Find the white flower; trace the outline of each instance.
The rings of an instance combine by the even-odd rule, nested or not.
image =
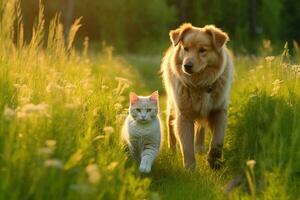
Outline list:
[[[50,93],[62,92],[64,89],[64,88],[56,83],[51,82],[47,85],[46,90],[49,94]]]
[[[56,159],[48,159],[50,160],[46,160],[44,163],[44,166],[49,167],[51,167],[61,169],[63,168],[63,164],[60,160]]]
[[[51,147],[55,147],[57,142],[55,141],[57,140],[46,140],[45,144],[46,142],[46,146]]]
[[[118,163],[119,162],[113,161],[115,162],[111,162],[107,167],[108,170],[111,171],[115,169],[117,167]]]
[[[248,167],[253,168],[255,166],[256,162],[255,160],[248,160],[246,164],[248,165],[246,166],[250,166]]]
[[[265,60],[268,62],[272,62],[275,58],[274,56],[268,56],[264,58],[266,59]]]
[[[46,117],[50,117],[49,113],[48,112],[48,104],[42,103],[40,104],[27,104],[22,107],[17,109],[18,110],[17,114],[18,118],[24,118],[30,115],[34,114],[38,114]]]
[[[105,85],[102,85],[101,88],[103,90],[109,89],[109,87]]]
[[[98,166],[95,164],[91,164],[86,167],[86,171],[88,175],[89,182],[93,184],[98,183],[101,177],[101,175],[98,169]]]
[[[123,107],[122,104],[118,103],[117,102],[114,106],[114,107],[117,112],[121,110],[122,110]]]
[[[6,120],[11,120],[16,114],[14,110],[6,105],[5,106],[4,110],[3,115]]]
[[[122,122],[126,119],[127,115],[128,114],[120,114],[116,115],[116,120],[118,123]]]
[[[103,128],[104,133],[109,134],[113,133],[114,131],[113,127],[109,126]]]
[[[67,83],[65,87],[67,89],[72,90],[76,88],[76,86],[70,83]]]

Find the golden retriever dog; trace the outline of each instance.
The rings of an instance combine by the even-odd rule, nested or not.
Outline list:
[[[202,28],[194,27],[189,22],[181,25],[178,29],[170,31],[169,35],[172,45],[167,51],[162,61],[161,67],[163,80],[167,95],[167,122],[169,147],[176,150],[176,140],[178,139],[183,157],[184,166],[188,169],[195,169],[195,151],[205,152],[205,128],[208,123],[212,133],[212,138],[207,158],[207,160],[211,168],[218,169],[221,164],[222,151],[227,123],[227,110],[229,99],[231,84],[233,77],[233,62],[229,52],[226,47],[226,43],[229,39],[226,33],[212,25],[207,25]]]

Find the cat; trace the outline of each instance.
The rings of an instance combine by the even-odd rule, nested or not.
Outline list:
[[[130,96],[130,100],[129,113],[124,123],[122,130],[122,138],[126,143],[130,153],[133,157],[139,164],[139,171],[143,173],[150,173],[152,166],[153,162],[157,156],[160,150],[161,142],[161,124],[160,119],[158,115],[159,109],[159,95],[157,91],[148,96],[139,96],[131,91]]]

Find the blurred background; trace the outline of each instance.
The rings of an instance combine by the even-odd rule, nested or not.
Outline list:
[[[263,40],[270,40],[275,47],[282,48],[285,41],[300,41],[300,0],[294,0],[211,0],[153,0],[149,1],[131,0],[50,0],[46,1],[42,1],[45,6],[46,27],[50,20],[57,12],[61,13],[66,32],[75,19],[82,16],[82,26],[78,33],[78,41],[83,41],[84,37],[88,37],[91,45],[95,48],[101,47],[104,41],[107,45],[113,45],[117,51],[124,52],[155,52],[167,47],[169,44],[168,31],[177,27],[183,22],[190,22],[195,26],[202,26],[206,24],[214,24],[229,33],[231,40],[230,44],[232,48],[242,53],[255,53],[260,49]],[[31,36],[31,30],[38,12],[39,0],[22,0],[21,5],[25,27],[27,41]],[[79,42],[77,46],[81,47]]]

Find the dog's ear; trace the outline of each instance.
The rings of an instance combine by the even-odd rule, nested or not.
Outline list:
[[[169,33],[170,39],[174,47],[175,46],[182,40],[182,39],[185,33],[192,29],[192,24],[188,23],[185,23],[180,26],[180,27],[175,30],[171,30]]]
[[[205,32],[209,34],[212,38],[213,46],[214,44],[215,48],[219,49],[223,47],[229,39],[228,35],[220,29],[216,27],[213,25],[207,25],[203,28]]]

